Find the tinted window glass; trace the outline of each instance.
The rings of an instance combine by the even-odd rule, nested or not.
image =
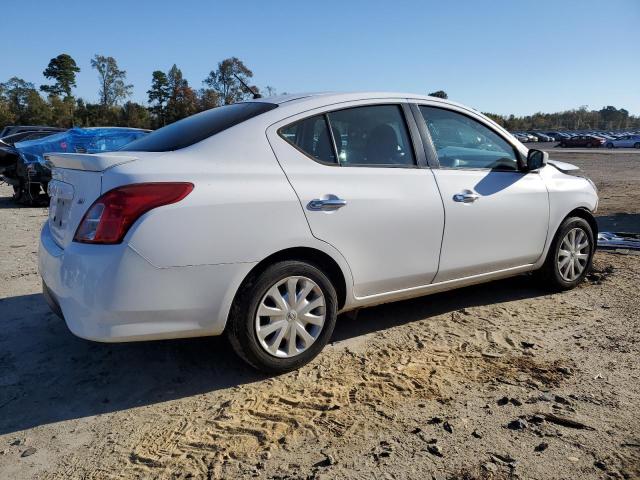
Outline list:
[[[335,138],[338,151],[339,163],[343,166],[414,166],[415,162],[413,150],[401,108],[397,105],[380,105],[351,108],[328,113],[328,118]]]
[[[319,161],[327,163],[336,163],[332,141],[329,134],[326,120],[324,115],[318,115],[300,121],[281,129],[280,134],[283,138],[301,150],[308,155]]]
[[[277,105],[263,102],[249,102],[228,105],[211,109],[194,115],[159,129],[122,147],[121,150],[132,151],[139,151],[160,152],[177,150],[194,144],[212,136],[224,130],[277,107]]]
[[[518,164],[516,152],[510,144],[499,135],[475,120],[461,114],[440,108],[420,106],[420,110],[426,122],[436,150],[440,165],[446,168],[483,168],[505,170],[518,170]]]

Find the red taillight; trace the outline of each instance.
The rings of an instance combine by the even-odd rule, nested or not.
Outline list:
[[[115,244],[120,243],[129,229],[137,219],[145,213],[157,207],[178,202],[186,197],[195,187],[190,183],[142,183],[118,187],[105,193],[95,201],[85,214],[75,234],[74,241],[84,243]]]

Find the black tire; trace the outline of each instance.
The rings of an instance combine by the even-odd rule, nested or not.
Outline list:
[[[20,203],[22,201],[23,193],[23,189],[22,184],[18,184],[20,185],[13,185],[13,193],[12,198],[16,203]]]
[[[19,186],[13,186],[14,192],[13,198],[16,203],[23,205],[30,206],[36,205],[40,202],[41,185],[38,183],[32,183],[27,185],[21,182]]]
[[[610,149],[614,148],[614,145],[610,142],[609,141],[606,145],[606,147]]]
[[[330,339],[336,323],[338,304],[336,290],[327,276],[316,266],[302,261],[289,260],[276,263],[270,266],[260,274],[247,279],[240,288],[232,306],[225,332],[233,348],[240,358],[256,369],[267,373],[278,374],[297,369],[309,362],[318,355]],[[319,335],[308,348],[295,356],[284,358],[273,356],[264,349],[260,343],[256,331],[255,322],[257,310],[263,298],[269,289],[279,281],[291,276],[303,276],[312,280],[321,289],[325,299],[325,320]]]
[[[639,149],[640,149],[640,142],[638,142],[634,144],[634,148]]]
[[[593,231],[589,223],[584,218],[578,217],[569,217],[563,221],[557,231],[549,250],[544,264],[539,271],[538,276],[545,287],[554,290],[568,290],[574,288],[582,282],[591,269],[592,261],[596,246]],[[559,269],[557,260],[562,241],[569,232],[576,228],[581,230],[586,234],[589,244],[588,258],[584,269],[578,277],[568,282],[562,275]]]

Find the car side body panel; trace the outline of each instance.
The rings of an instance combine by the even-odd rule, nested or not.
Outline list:
[[[444,220],[442,203],[432,170],[426,168],[390,167],[376,166],[366,167],[327,165],[317,162],[297,149],[278,134],[278,129],[298,120],[333,110],[334,106],[314,110],[290,117],[269,127],[266,133],[278,160],[297,194],[314,237],[331,244],[348,259],[354,282],[354,297],[359,298],[430,283],[437,273]],[[307,207],[312,200],[323,198],[331,194],[346,201],[346,206],[334,211],[314,211]],[[404,99],[389,99],[384,102],[374,100],[339,104],[341,109],[382,104],[403,104]]]

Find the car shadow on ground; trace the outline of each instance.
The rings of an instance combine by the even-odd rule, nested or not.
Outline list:
[[[76,338],[68,331],[63,321],[50,312],[41,294],[35,294],[0,299],[0,434],[16,432],[44,424],[102,414],[191,396],[262,380],[267,377],[248,368],[237,358],[223,337],[117,344],[101,344]],[[338,342],[467,307],[511,301],[545,294],[526,276],[516,278],[362,310],[357,317],[340,316],[332,341]]]
[[[41,194],[35,200],[32,204],[20,203],[16,201],[13,197],[9,196],[4,197],[0,196],[0,209],[6,209],[41,208],[48,208],[49,204],[48,198]]]

